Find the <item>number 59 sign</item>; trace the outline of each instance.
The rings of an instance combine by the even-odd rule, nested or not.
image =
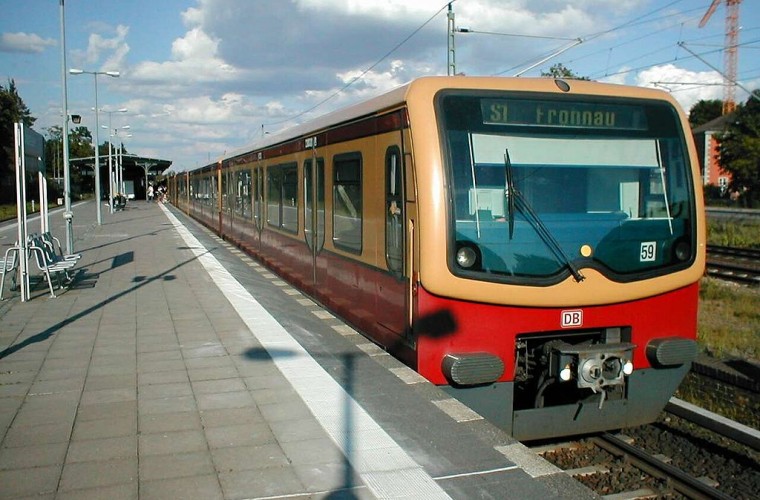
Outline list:
[[[642,242],[640,250],[640,262],[652,262],[656,260],[656,242],[652,241],[653,242]]]

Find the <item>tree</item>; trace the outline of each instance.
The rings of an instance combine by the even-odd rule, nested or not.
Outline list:
[[[49,199],[54,199],[62,195],[63,189],[63,164],[61,143],[62,131],[62,127],[57,125],[45,129],[45,166],[47,175],[50,180],[48,182],[48,193]]]
[[[586,80],[590,80],[590,78],[580,76],[565,66],[561,63],[558,63],[552,66],[551,66],[548,72],[543,72],[542,70],[541,76],[545,77],[560,78],[569,79]]]
[[[59,180],[62,189],[63,166],[62,157],[62,127],[57,125],[47,129],[46,154],[46,167],[49,175]],[[92,146],[92,134],[86,126],[79,126],[69,130],[69,157],[71,161],[80,158],[94,157],[94,150]],[[72,194],[94,191],[94,184],[93,177],[86,167],[82,167],[70,161],[70,182]]]
[[[720,144],[719,151],[722,168],[732,174],[731,190],[740,193],[740,198],[744,205],[750,207],[756,206],[760,200],[760,90],[755,90],[752,97],[744,104],[738,105],[733,118],[727,125],[726,131],[719,136]]]
[[[689,122],[692,128],[696,128],[717,118],[722,115],[722,100],[700,100],[692,106],[689,112]]]
[[[0,84],[0,203],[15,200],[15,175],[14,158],[15,154],[14,141],[14,123],[21,122],[30,127],[37,121],[31,114],[29,110],[18,93],[14,80],[10,79],[6,88]]]

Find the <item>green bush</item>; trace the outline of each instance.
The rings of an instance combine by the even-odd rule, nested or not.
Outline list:
[[[719,219],[717,220],[708,220],[707,227],[707,236],[708,244],[738,247],[745,248],[760,248],[760,222],[752,220],[740,219]]]

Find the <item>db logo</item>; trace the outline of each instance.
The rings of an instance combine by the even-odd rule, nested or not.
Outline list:
[[[583,325],[583,310],[565,310],[561,312],[561,328],[579,327]]]

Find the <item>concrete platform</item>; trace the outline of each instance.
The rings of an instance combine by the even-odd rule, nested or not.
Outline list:
[[[398,362],[347,325],[232,246],[214,236],[169,206],[134,200],[121,212],[103,214],[104,225],[96,226],[94,202],[74,206],[75,250],[83,255],[74,284],[53,300],[43,283],[33,288],[31,301],[21,303],[16,291],[0,307],[0,498],[232,499],[255,498],[592,498],[592,493]],[[0,245],[12,244],[16,233],[0,225]],[[54,235],[63,237],[60,213],[50,215]]]

